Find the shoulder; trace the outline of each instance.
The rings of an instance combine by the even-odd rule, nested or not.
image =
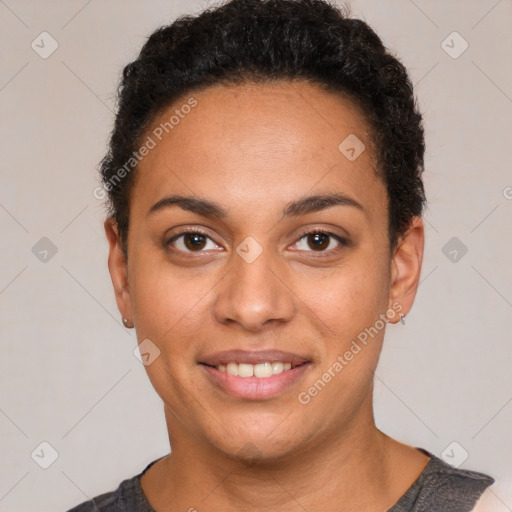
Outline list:
[[[156,459],[146,466],[142,472],[132,477],[121,482],[116,490],[99,495],[74,507],[66,512],[154,512],[154,511],[144,495],[140,482],[142,475],[156,462],[161,459]]]
[[[113,512],[119,510],[116,505],[117,500],[116,495],[117,491],[113,491],[98,496],[88,501],[86,501],[68,510],[68,512]]]
[[[396,512],[439,512],[443,511],[464,512],[471,512],[487,488],[495,482],[491,476],[475,471],[455,468],[434,455],[424,451],[432,456],[420,476],[408,491],[391,511]],[[481,512],[488,512],[484,508]],[[480,510],[475,508],[475,512]]]
[[[462,494],[468,496],[470,495],[479,498],[486,488],[490,486],[495,481],[492,477],[483,473],[465,469],[458,469],[448,464],[439,458],[432,456],[429,470],[426,476],[426,481],[438,492],[444,493],[448,496]]]
[[[99,495],[72,508],[67,512],[129,512],[136,511],[146,512],[152,510],[144,506],[145,497],[141,494],[140,481],[140,474],[129,479],[123,480],[116,490]]]

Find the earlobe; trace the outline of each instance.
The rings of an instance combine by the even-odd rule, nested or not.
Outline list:
[[[424,226],[421,217],[415,216],[412,220],[407,231],[398,243],[391,262],[391,283],[389,301],[389,308],[398,303],[402,306],[401,313],[405,317],[412,306],[418,288],[422,265],[424,246]]]
[[[105,220],[104,226],[109,246],[108,266],[114,289],[117,305],[123,319],[127,319],[129,324],[131,324],[132,313],[128,274],[128,267],[126,258],[122,249],[122,242],[119,235],[117,224],[113,218],[110,217]],[[123,321],[124,325],[128,326],[126,322]]]

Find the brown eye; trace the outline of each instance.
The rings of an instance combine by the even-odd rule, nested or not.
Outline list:
[[[308,245],[314,250],[322,250],[326,249],[329,245],[329,241],[330,235],[323,233],[315,233],[307,235],[308,239]]]
[[[213,242],[209,236],[201,231],[190,229],[179,233],[172,237],[165,245],[172,246],[174,249],[185,252],[201,252],[206,249],[214,249],[218,247]],[[208,247],[208,241],[212,242],[213,247]]]
[[[184,244],[189,250],[193,251],[197,249],[199,250],[204,248],[205,244],[205,238],[203,235],[196,233],[188,233],[184,235]]]
[[[331,253],[336,252],[348,244],[347,240],[333,233],[320,231],[305,232],[296,244],[299,250],[304,251],[309,251],[325,253]],[[303,239],[305,243],[300,244]]]

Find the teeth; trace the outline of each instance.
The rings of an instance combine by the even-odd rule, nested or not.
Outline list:
[[[273,371],[272,364],[267,362],[259,364],[258,364],[254,366],[254,375],[257,377],[269,377],[273,375]]]
[[[238,375],[241,377],[252,377],[254,373],[254,366],[251,364],[242,364],[244,363],[237,365],[239,366],[238,371]]]
[[[284,364],[280,362],[273,362],[272,365],[273,374],[277,374],[282,373]]]
[[[225,372],[233,376],[267,378],[281,373],[284,371],[290,370],[292,366],[291,363],[275,362],[266,362],[254,365],[245,363],[239,363],[231,362],[226,365],[222,364],[218,365],[217,369],[222,372]]]
[[[239,372],[239,365],[235,363],[229,363],[227,366],[227,373],[231,375],[238,376]]]

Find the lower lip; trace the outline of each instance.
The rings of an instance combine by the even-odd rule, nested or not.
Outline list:
[[[252,400],[259,400],[268,399],[276,396],[299,381],[311,363],[305,363],[284,372],[264,378],[254,377],[242,377],[231,375],[226,372],[222,372],[213,367],[202,364],[202,367],[217,386],[234,397]]]

